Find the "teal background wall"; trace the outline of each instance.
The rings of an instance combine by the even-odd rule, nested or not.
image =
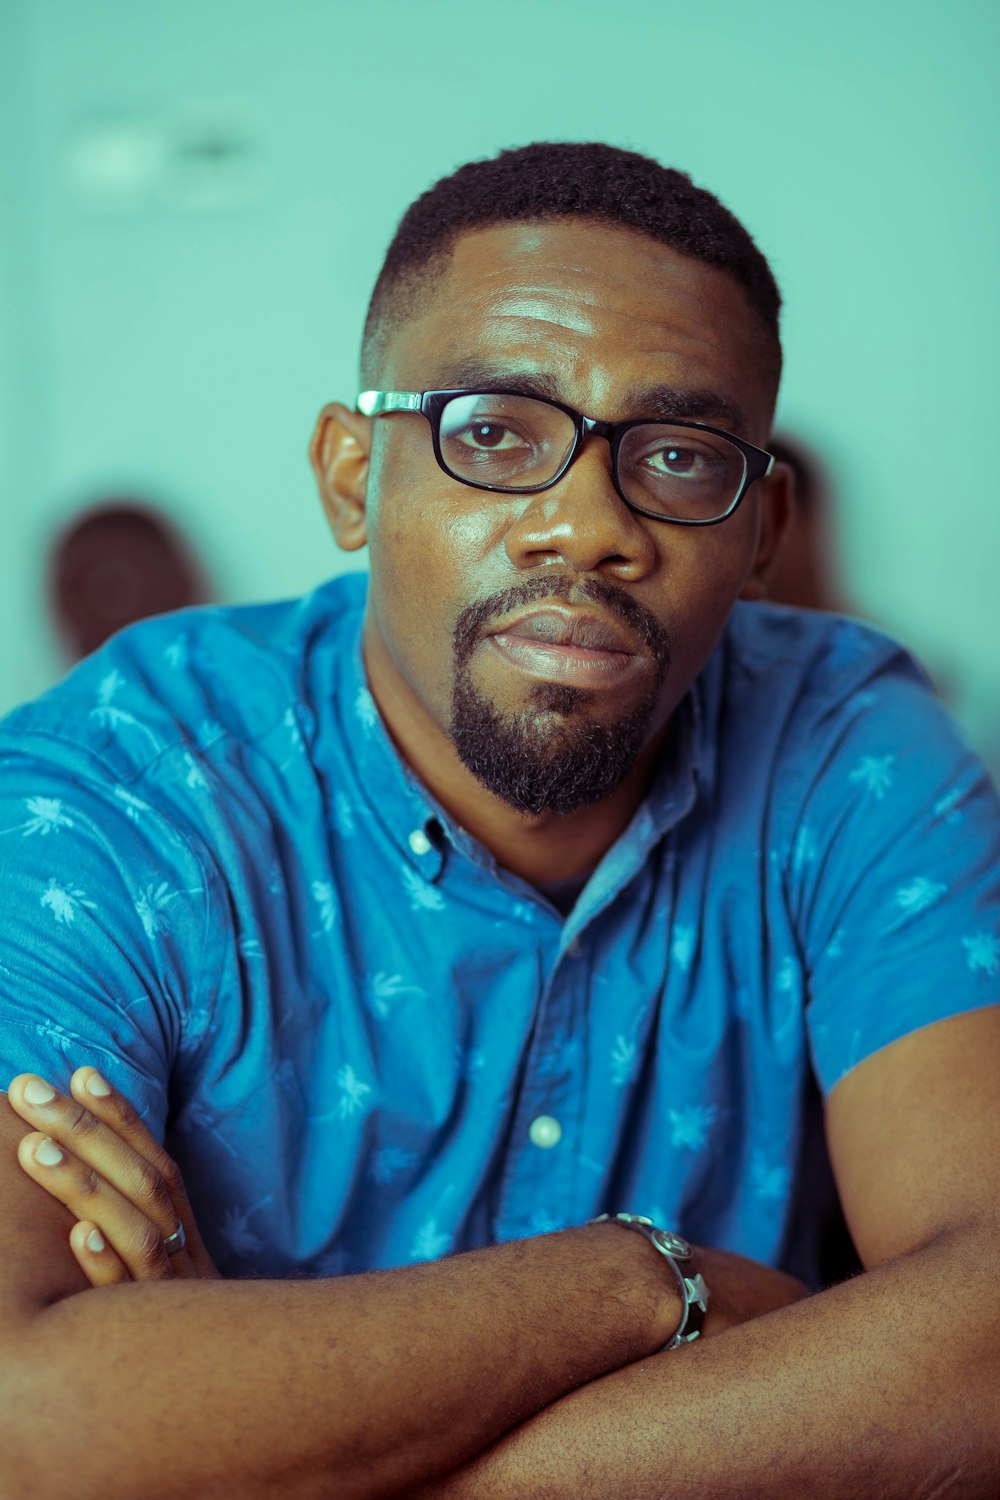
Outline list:
[[[747,224],[772,262],[785,296],[786,374],[778,417],[825,456],[839,496],[835,549],[856,608],[908,642],[942,678],[970,735],[995,764],[1000,757],[1000,506],[997,495],[1000,310],[996,275],[997,7],[975,1],[756,5],[734,0],[613,6],[575,0],[482,7],[463,0],[147,0],[0,0],[0,710],[45,687],[62,668],[41,595],[45,550],[55,526],[102,493],[144,494],[169,508],[205,555],[225,600],[297,593],[348,564],[328,539],[304,460],[305,439],[323,401],[354,396],[357,341],[370,284],[393,226],[411,197],[461,161],[536,138],[600,138],[653,153],[715,191]]]

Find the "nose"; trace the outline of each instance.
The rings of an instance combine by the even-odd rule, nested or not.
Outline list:
[[[534,496],[505,534],[506,551],[515,567],[526,569],[555,562],[579,573],[595,573],[625,582],[634,582],[645,576],[655,564],[656,550],[649,526],[621,500],[612,482],[610,449],[606,438],[592,436],[584,443],[570,467],[556,485]]]

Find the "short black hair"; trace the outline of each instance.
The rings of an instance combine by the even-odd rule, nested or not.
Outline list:
[[[498,156],[465,164],[429,188],[408,207],[390,244],[372,294],[364,329],[362,370],[371,374],[388,331],[415,311],[420,296],[463,231],[519,220],[541,221],[570,216],[595,219],[636,231],[731,275],[740,284],[771,337],[779,372],[781,359],[779,324],[781,297],[769,265],[742,224],[714,195],[696,186],[684,172],[663,166],[651,157],[598,142],[576,143],[541,142],[499,152]]]

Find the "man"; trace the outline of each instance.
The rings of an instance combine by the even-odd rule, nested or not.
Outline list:
[[[600,146],[533,146],[464,168],[412,205],[389,252],[369,311],[358,408],[327,407],[310,452],[338,544],[371,549],[370,587],[340,580],[297,604],[175,617],[128,632],[9,725],[4,750],[6,1150],[0,1441],[13,1491],[87,1495],[987,1495],[997,1484],[998,1264],[998,812],[993,794],[905,657],[861,627],[760,605],[789,498],[766,450],[780,364],[775,283],[753,242],[716,200],[646,159]],[[145,1168],[139,1127],[107,1104],[128,1097],[178,1163],[210,1250],[230,1280],[163,1279],[191,1219],[170,1163]],[[833,1187],[830,1166],[867,1273],[801,1300],[779,1267],[812,1281]],[[73,1219],[100,1224],[134,1284],[91,1294],[65,1243]],[[665,1256],[627,1224],[585,1220],[626,1209],[696,1242]]]

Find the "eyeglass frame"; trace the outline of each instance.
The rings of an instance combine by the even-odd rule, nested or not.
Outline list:
[[[431,429],[433,451],[438,466],[450,478],[469,487],[495,493],[521,495],[541,493],[559,482],[580,454],[589,436],[605,437],[611,449],[611,480],[619,497],[631,511],[667,524],[700,527],[720,524],[734,513],[751,485],[772,472],[776,456],[723,429],[694,420],[641,417],[612,422],[591,418],[559,400],[518,390],[459,388],[413,392],[365,390],[357,395],[356,408],[361,414],[374,417],[399,411],[420,413],[427,419]],[[543,483],[514,489],[484,483],[455,474],[444,462],[440,441],[441,419],[445,408],[453,399],[478,395],[508,396],[529,399],[558,409],[574,421],[575,440],[557,473]],[[744,455],[745,475],[734,500],[723,514],[706,520],[667,516],[638,505],[625,494],[619,479],[618,454],[626,433],[635,427],[653,425],[688,428],[718,436],[734,445]]]

